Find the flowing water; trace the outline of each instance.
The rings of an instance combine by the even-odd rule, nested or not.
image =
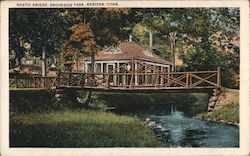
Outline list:
[[[227,124],[220,124],[218,123],[199,120],[191,117],[186,116],[183,112],[179,111],[174,107],[172,105],[171,110],[169,114],[163,115],[151,115],[147,116],[155,121],[160,122],[163,127],[167,129],[167,130],[170,135],[166,142],[170,147],[239,147],[239,131],[238,127],[226,125]]]
[[[148,117],[155,121],[160,123],[166,129],[169,136],[165,140],[166,144],[171,147],[239,147],[239,128],[235,126],[225,125],[227,124],[222,124],[210,121],[205,121],[194,118],[197,108],[202,112],[206,111],[206,101],[202,100],[192,103],[181,103],[169,105],[170,104],[162,105],[154,105],[149,108],[144,108],[140,107],[137,111],[134,107],[125,109],[117,110],[116,111],[126,113],[124,114],[137,115],[143,117]]]

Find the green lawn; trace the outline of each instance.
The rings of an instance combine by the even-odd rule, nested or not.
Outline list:
[[[34,113],[25,113],[19,114],[11,113],[10,124],[10,140],[11,146],[18,147],[26,146],[27,147],[71,147],[160,147],[164,146],[156,137],[152,131],[147,127],[143,125],[142,121],[135,117],[122,116],[111,113],[96,111],[86,111],[88,110],[78,111],[63,110],[59,111]]]

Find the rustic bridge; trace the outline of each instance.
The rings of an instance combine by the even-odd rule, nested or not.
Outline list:
[[[142,64],[141,68],[137,70],[133,70],[134,62],[136,61],[131,61],[118,68],[113,70],[106,73],[86,72],[81,72],[59,71],[57,76],[53,77],[31,76],[18,76],[10,77],[9,82],[9,88],[49,88],[56,89],[54,88],[70,89],[81,90],[104,91],[134,91],[143,92],[158,91],[179,92],[183,91],[187,92],[206,91],[221,87],[220,69],[219,67],[214,71],[206,71],[172,72],[164,72],[152,66],[144,64],[141,62],[136,62]],[[129,63],[132,67],[129,71],[126,67]]]

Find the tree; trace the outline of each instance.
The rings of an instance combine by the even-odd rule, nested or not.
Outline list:
[[[82,55],[80,54],[88,55],[92,55],[91,52],[92,54],[95,50],[96,42],[95,42],[93,37],[93,33],[88,24],[80,23],[78,23],[69,28],[70,34],[69,38],[68,39],[64,41],[63,48],[64,46],[64,51],[62,57],[62,58],[64,62],[71,61],[75,58],[73,57],[79,57]]]
[[[177,31],[176,52],[183,61],[186,66],[185,70],[213,70],[220,65],[223,73],[222,79],[230,77],[236,77],[231,74],[234,73],[239,74],[239,46],[237,43],[239,40],[239,8],[181,8],[159,9],[147,9],[137,9],[137,16],[141,18],[141,21],[133,29],[134,34],[136,39],[144,45],[147,45],[146,31],[150,30],[155,32],[155,43],[154,48],[158,48],[158,45],[165,45],[165,50],[161,50],[161,56],[170,59],[171,44],[169,40],[167,40],[169,33]],[[229,87],[233,82],[229,82],[224,84]],[[234,72],[227,73],[230,69]],[[222,82],[230,81],[228,79]],[[144,31],[137,31],[142,30]]]
[[[104,46],[108,46],[114,44],[123,38],[126,34],[124,28],[128,23],[127,15],[129,10],[127,9],[118,8],[96,9],[91,9],[88,8],[84,9],[73,9],[75,10],[67,9],[67,16],[73,19],[75,23],[69,30],[68,38],[64,43],[65,50],[63,54],[64,62],[72,60],[73,56],[77,56],[81,54],[85,55],[90,56],[91,64],[90,72],[94,72],[95,55],[100,48]],[[90,102],[91,96],[91,91],[88,91],[82,103],[88,107],[88,103]]]
[[[23,48],[21,43],[27,42],[31,44],[32,51],[32,55],[39,56],[43,56],[43,60],[44,64],[43,69],[43,75],[45,75],[45,66],[46,58],[51,56],[51,54],[57,54],[61,52],[61,46],[65,36],[65,31],[68,26],[69,22],[67,18],[61,16],[61,12],[64,10],[58,9],[10,9],[10,23],[9,27],[10,33],[10,40],[9,38],[10,46],[10,51],[13,50],[17,53],[18,60],[23,56]]]

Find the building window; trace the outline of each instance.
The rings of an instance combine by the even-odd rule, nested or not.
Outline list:
[[[87,72],[91,72],[91,64],[89,62],[87,65]]]
[[[122,50],[118,48],[112,47],[110,49],[109,47],[106,51],[107,54],[118,54],[122,53]]]
[[[148,56],[153,57],[153,52],[152,51],[148,49],[149,50],[144,50],[144,53]]]
[[[95,71],[96,70],[95,72],[97,73],[101,73],[101,63],[97,63],[95,69],[96,67]]]

